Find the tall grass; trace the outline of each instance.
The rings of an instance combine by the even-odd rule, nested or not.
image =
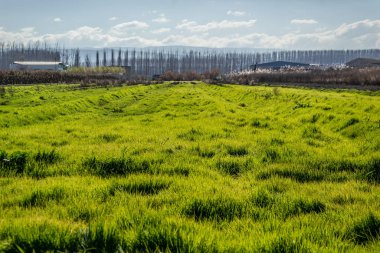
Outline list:
[[[217,221],[224,220],[230,221],[236,218],[242,217],[244,213],[244,205],[240,202],[232,199],[226,198],[212,198],[204,200],[198,199],[194,199],[184,208],[183,213],[188,216],[196,219],[197,220],[204,220],[204,219]]]
[[[0,252],[125,252],[376,252],[379,248],[379,199],[380,115],[379,92],[316,90],[281,88],[279,92],[270,87],[227,85],[211,85],[200,83],[167,82],[161,85],[93,88],[84,89],[79,85],[47,85],[6,87],[0,98],[0,156]]]
[[[134,159],[130,157],[128,158],[123,157],[117,158],[110,158],[102,160],[95,157],[91,157],[84,160],[83,166],[88,169],[90,173],[104,177],[115,176],[119,176],[126,175],[134,173],[148,173],[152,171],[152,162],[145,160],[139,161],[141,160]]]
[[[352,227],[348,229],[345,235],[346,239],[352,240],[357,244],[364,244],[377,240],[380,235],[380,219],[373,214],[372,213],[370,214],[358,221]]]

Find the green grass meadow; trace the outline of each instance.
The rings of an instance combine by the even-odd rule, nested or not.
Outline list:
[[[258,86],[210,85],[199,82],[178,84],[168,83],[155,85],[81,89],[79,85],[46,85],[6,87],[0,95],[0,252],[284,252],[380,252],[380,92],[302,89]]]

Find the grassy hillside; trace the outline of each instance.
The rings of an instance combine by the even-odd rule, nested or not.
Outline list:
[[[66,250],[70,251],[185,252],[362,252],[380,251],[380,92],[365,92],[234,86],[216,86],[199,83],[185,83],[178,85],[168,83],[161,85],[107,88],[81,90],[76,86],[47,86],[7,87],[0,95],[0,252]]]

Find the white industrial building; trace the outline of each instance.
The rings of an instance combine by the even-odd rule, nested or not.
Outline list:
[[[36,61],[15,61],[10,65],[10,69],[13,70],[45,70],[58,71],[62,71],[65,69],[65,65],[61,62],[56,62]]]

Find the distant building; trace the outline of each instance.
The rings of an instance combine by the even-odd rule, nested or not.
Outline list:
[[[65,69],[65,65],[61,62],[57,62],[37,61],[15,61],[10,65],[10,69],[13,70],[41,70],[58,71],[62,71]]]
[[[310,64],[298,63],[282,61],[274,61],[276,62],[271,62],[259,64],[255,64],[250,66],[251,71],[252,70],[261,69],[274,69],[293,68],[307,68],[311,66]]]
[[[349,67],[360,68],[376,67],[380,67],[380,59],[368,58],[357,58],[345,64]]]

